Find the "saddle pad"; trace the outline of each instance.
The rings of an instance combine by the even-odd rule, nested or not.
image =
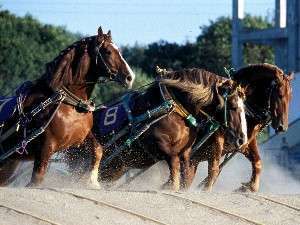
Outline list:
[[[101,111],[97,113],[98,118],[98,122],[97,126],[101,135],[106,135],[112,132],[112,131],[116,131],[123,127],[124,125],[128,123],[128,116],[126,111],[122,103],[115,105],[102,109]]]
[[[0,97],[0,123],[2,123],[6,121],[7,120],[12,117],[16,109],[17,103],[17,97],[15,96],[13,97]]]

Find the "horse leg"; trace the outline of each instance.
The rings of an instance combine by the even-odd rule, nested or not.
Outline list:
[[[183,189],[188,189],[191,185],[193,181],[195,174],[195,167],[191,165],[190,155],[191,153],[191,146],[190,148],[183,152],[182,159],[183,157],[182,168],[183,174],[182,181],[182,185],[181,185]]]
[[[179,156],[175,155],[177,156],[171,156],[170,164],[169,169],[170,167],[171,182],[171,186],[173,191],[178,191],[180,188],[180,160]]]
[[[213,147],[213,153],[211,157],[209,158],[208,163],[208,179],[204,187],[204,190],[207,191],[211,191],[213,186],[217,179],[219,174],[220,169],[219,167],[223,149],[224,141],[224,137],[222,136],[218,137],[216,139],[215,147]]]
[[[180,188],[180,160],[179,156],[175,155],[176,156],[171,156],[167,161],[169,168],[170,172],[170,176],[168,180],[162,187],[164,189],[171,189],[174,191],[178,191]]]
[[[37,186],[41,184],[44,178],[44,176],[46,172],[50,157],[51,157],[55,149],[57,148],[56,143],[56,142],[51,141],[50,138],[46,138],[44,142],[40,151],[38,151],[35,148],[36,152],[35,154],[34,165],[31,180],[27,185],[27,187],[32,187]]]
[[[10,180],[20,162],[19,160],[11,160],[9,159],[3,163],[4,164],[0,166],[0,186],[5,186],[11,184],[9,183],[13,181],[14,180]]]
[[[247,159],[251,162],[252,168],[252,173],[251,180],[247,183],[243,183],[242,187],[241,187],[237,190],[241,191],[245,191],[249,190],[253,192],[257,192],[259,188],[260,182],[260,178],[262,167],[262,163],[258,150],[258,146],[256,138],[250,142],[248,146],[248,152],[247,150],[244,154]]]
[[[98,181],[98,176],[100,163],[103,153],[102,147],[100,145],[94,135],[90,132],[88,136],[88,137],[91,141],[92,153],[93,157],[92,157],[90,173],[89,183],[93,186],[96,187],[100,187],[100,185]]]

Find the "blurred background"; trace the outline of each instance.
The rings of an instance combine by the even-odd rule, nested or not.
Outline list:
[[[59,52],[77,40],[87,36],[95,35],[100,24],[105,31],[112,30],[113,41],[121,48],[124,57],[137,74],[136,88],[152,81],[155,75],[155,65],[174,70],[183,68],[196,67],[203,68],[221,75],[225,75],[224,67],[238,69],[244,65],[256,63],[270,63],[278,65],[285,71],[300,71],[300,20],[300,3],[296,0],[191,0],[184,1],[180,0],[85,0],[0,0],[0,95],[4,96],[13,94],[13,90],[25,80],[34,80],[43,74],[45,64],[57,56]],[[291,127],[287,133],[274,136],[272,130],[267,130],[261,134],[261,139],[264,157],[284,169],[295,178],[300,180],[300,135],[300,110],[299,106],[300,80],[297,72],[296,78],[293,82],[293,97],[290,116]],[[98,103],[109,101],[125,91],[112,84],[97,87],[94,94]]]

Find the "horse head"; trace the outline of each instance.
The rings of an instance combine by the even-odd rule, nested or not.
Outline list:
[[[271,114],[272,120],[271,124],[274,129],[275,129],[276,133],[286,131],[288,127],[288,123],[289,105],[291,98],[292,94],[291,81],[294,77],[294,73],[290,73],[286,75],[281,71],[282,72],[278,75],[276,80],[272,81],[271,88],[270,87],[269,105],[269,109]]]
[[[98,30],[98,34],[96,37],[95,51],[96,59],[96,67],[99,68],[99,71],[105,71],[104,75],[110,79],[116,81],[120,83],[128,88],[131,88],[135,78],[135,75],[121,54],[119,49],[116,44],[112,40],[111,30],[105,34],[100,26]]]
[[[244,103],[245,97],[244,89],[239,85],[235,82],[231,80],[227,80],[216,85],[216,90],[219,104],[217,108],[220,113],[218,113],[218,120],[223,122],[225,129],[226,134],[228,134],[231,142],[235,144],[237,148],[241,148],[245,144],[246,144],[248,140],[247,131],[247,127],[245,111]]]

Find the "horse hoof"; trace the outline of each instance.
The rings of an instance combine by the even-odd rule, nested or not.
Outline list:
[[[212,187],[205,187],[201,188],[201,191],[209,193],[212,192]]]
[[[33,182],[29,182],[25,187],[30,188],[38,187],[39,185]]]
[[[241,182],[242,186],[234,190],[234,192],[243,192],[241,193],[249,192],[253,192],[252,189],[251,184],[249,183],[242,183]]]
[[[163,190],[172,190],[172,184],[171,186],[170,182],[167,182],[165,183],[161,186],[162,191]]]

